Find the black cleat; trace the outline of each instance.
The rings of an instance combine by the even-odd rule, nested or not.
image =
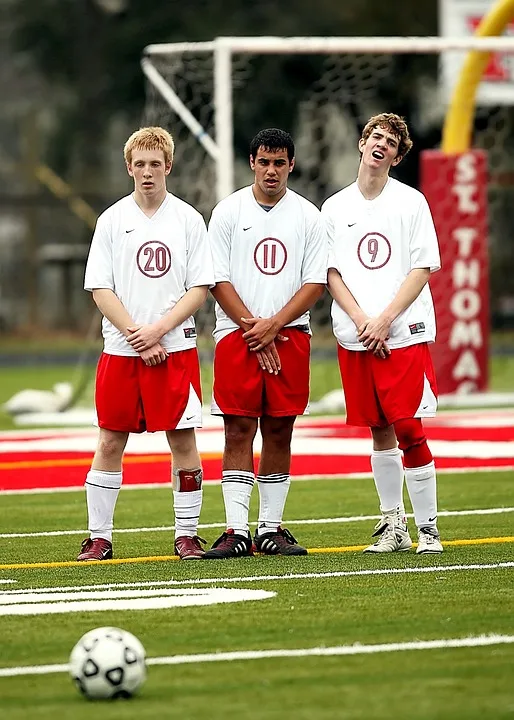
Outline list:
[[[215,542],[210,550],[206,551],[203,556],[203,559],[224,559],[249,556],[253,556],[252,540],[249,534],[246,536],[237,534],[231,529],[227,529]]]
[[[284,528],[279,527],[276,531],[267,532],[260,535],[256,532],[254,536],[254,544],[257,551],[269,555],[287,555],[291,556],[308,555],[307,549],[299,545],[290,531]]]

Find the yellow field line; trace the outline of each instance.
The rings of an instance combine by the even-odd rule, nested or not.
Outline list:
[[[51,467],[67,467],[90,466],[92,459],[92,455],[83,458],[23,461],[0,462],[0,470],[35,469]],[[124,464],[134,464],[168,462],[169,458],[165,453],[157,455],[126,455],[124,458]],[[221,459],[222,453],[202,453],[202,459]]]
[[[168,561],[178,561],[179,557],[174,555],[170,556],[167,555],[163,556],[153,556],[129,558],[121,558],[99,561],[95,560],[87,561],[71,561],[28,563],[6,564],[0,564],[0,570],[38,569],[51,568],[74,567],[81,567],[101,564],[102,565],[115,565],[135,563],[161,562]],[[505,536],[503,537],[496,537],[454,540],[446,541],[442,542],[443,546],[466,546],[492,544],[510,543],[514,543],[514,536]],[[341,553],[362,551],[368,545],[349,546],[320,548],[312,548],[308,550],[309,554]],[[413,548],[417,547],[417,543],[413,543]]]

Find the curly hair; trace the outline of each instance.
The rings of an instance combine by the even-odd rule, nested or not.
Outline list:
[[[174,142],[172,137],[168,131],[161,127],[157,126],[151,127],[143,127],[133,133],[128,139],[125,144],[123,152],[125,161],[129,164],[132,160],[132,152],[135,150],[162,150],[164,155],[165,163],[167,164],[173,162],[174,148]]]
[[[412,147],[413,143],[410,137],[406,121],[403,117],[393,113],[380,113],[370,118],[362,131],[361,137],[365,142],[377,127],[387,130],[397,137],[399,142],[398,149],[398,154],[402,159],[407,154]]]

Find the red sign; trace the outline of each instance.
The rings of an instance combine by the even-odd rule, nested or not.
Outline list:
[[[489,282],[487,214],[487,160],[485,152],[476,150],[453,155],[446,155],[439,151],[423,151],[421,161],[421,189],[429,202],[438,236],[443,268],[431,277],[430,285],[436,307],[437,339],[432,351],[440,394],[467,393],[487,390],[488,384],[489,338]]]
[[[492,53],[482,76],[482,81],[499,82],[510,82],[512,79],[512,72],[508,55],[503,53]],[[468,29],[471,35],[475,33],[482,19],[480,16],[468,16],[466,19]],[[506,28],[504,34],[512,35],[514,28],[514,23],[509,23]]]

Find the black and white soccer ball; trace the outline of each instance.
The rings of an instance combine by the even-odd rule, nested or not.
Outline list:
[[[125,630],[113,627],[101,627],[92,630],[83,635],[72,650],[69,662],[69,672],[79,691],[89,699],[104,699],[129,698],[140,689],[146,678],[145,650],[138,638]]]

